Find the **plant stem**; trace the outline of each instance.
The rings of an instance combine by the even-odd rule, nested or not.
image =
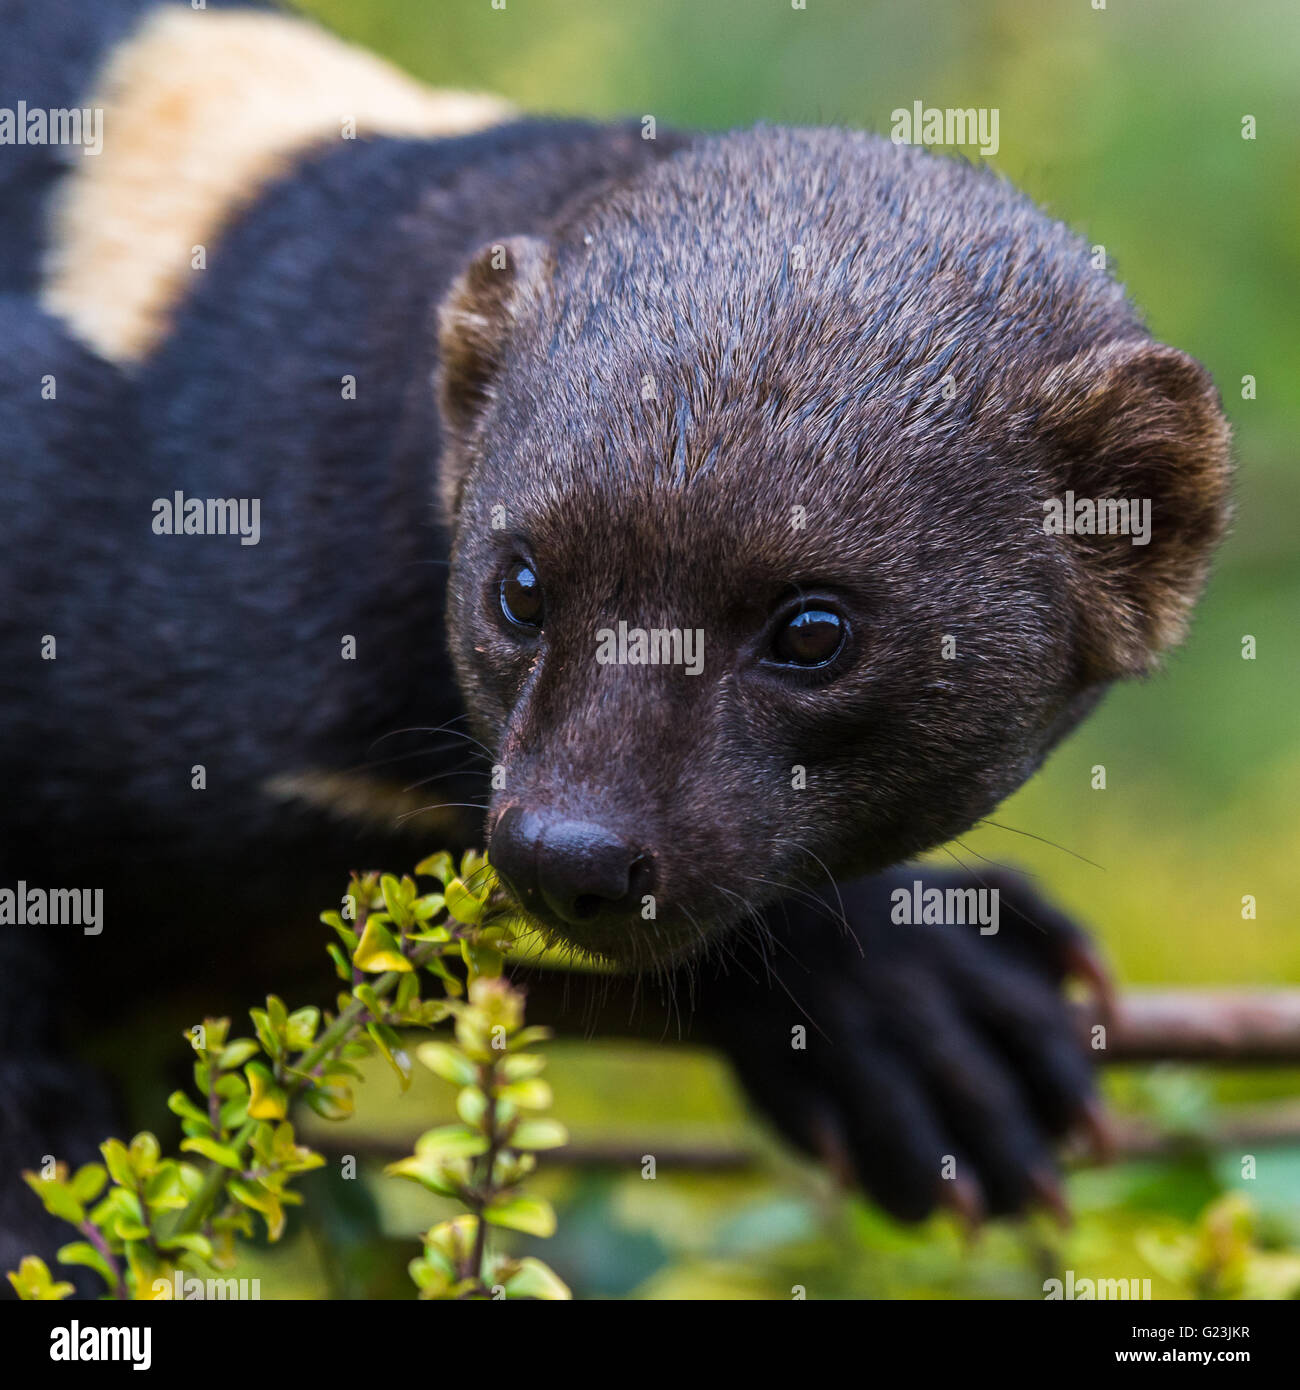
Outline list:
[[[203,1182],[200,1190],[181,1213],[170,1235],[191,1233],[198,1230],[208,1217],[211,1206],[226,1180],[227,1167],[211,1159],[204,1173]],[[253,1120],[247,1120],[231,1141],[231,1146],[238,1149],[248,1142],[257,1122]]]
[[[492,1175],[498,1148],[496,1084],[497,1085],[496,1063],[490,1063],[482,1085],[487,1099],[487,1129],[489,1147],[484,1157],[484,1178],[479,1190],[480,1195],[474,1209],[477,1219],[475,1238],[469,1270],[483,1291],[488,1290],[484,1274],[487,1228],[485,1212],[494,1194]]]
[[[113,1296],[122,1301],[128,1297],[118,1261],[100,1230],[89,1219],[79,1223],[78,1229],[86,1236],[88,1240],[104,1258],[113,1275]]]
[[[335,1020],[318,1039],[311,1049],[300,1058],[293,1070],[309,1073],[340,1043],[344,1041],[353,1028],[361,1023],[368,1007],[359,1000],[354,1000]],[[404,972],[390,971],[378,978],[373,986],[375,994],[382,999],[394,990]],[[302,1077],[295,1077],[286,1084],[291,1098],[309,1083]]]
[[[362,1020],[367,1011],[366,1005],[355,999],[323,1033],[310,1050],[301,1057],[295,1067],[295,1071],[309,1073],[335,1049]],[[209,1216],[211,1208],[226,1179],[227,1168],[211,1159],[206,1168],[201,1189],[181,1213],[172,1233],[183,1234],[198,1230]],[[389,971],[378,978],[373,987],[376,995],[382,999],[392,992],[405,972]],[[239,1150],[250,1140],[257,1121],[247,1120],[231,1142],[232,1147]],[[285,1082],[291,1100],[310,1084],[309,1076],[296,1076]],[[413,963],[417,965],[421,962],[413,957]]]

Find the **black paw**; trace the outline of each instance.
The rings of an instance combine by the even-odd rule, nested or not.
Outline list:
[[[839,902],[820,912],[806,904],[770,913],[771,936],[764,945],[738,950],[724,977],[699,989],[710,1040],[727,1052],[754,1100],[787,1138],[806,1151],[828,1160],[898,1219],[918,1220],[945,1204],[973,1221],[1043,1203],[1065,1218],[1052,1145],[1076,1125],[1102,1135],[1090,1061],[1060,987],[1068,974],[1082,974],[1104,995],[1108,983],[1082,932],[1011,872],[993,867],[978,876],[909,868],[844,887],[841,900],[850,931],[837,921]],[[998,897],[961,900],[987,920],[964,925],[911,922],[917,880],[927,889],[995,889]]]

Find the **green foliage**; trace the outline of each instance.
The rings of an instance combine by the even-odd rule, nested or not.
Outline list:
[[[519,1189],[536,1166],[535,1151],[565,1144],[562,1126],[537,1114],[551,1104],[550,1088],[538,1078],[544,1060],[527,1049],[550,1035],[544,1029],[524,1027],[524,996],[500,975],[513,939],[494,876],[484,856],[466,853],[458,868],[445,852],[418,864],[414,876],[440,880],[442,892],[421,893],[414,877],[370,874],[352,878],[341,910],[321,914],[340,940],[329,948],[343,989],[334,1016],[310,1006],[291,1011],[274,994],[249,1014],[254,1037],[230,1037],[230,1019],[209,1017],[186,1035],[195,1053],[195,1096],[177,1090],[167,1101],[184,1135],[178,1149],[205,1162],[165,1157],[154,1134],[138,1133],[128,1146],[113,1138],[100,1145],[104,1163],[23,1176],[49,1212],[72,1226],[81,1237],[58,1250],[59,1263],[93,1268],[113,1299],[148,1299],[171,1289],[177,1270],[229,1269],[237,1259],[239,1237],[253,1237],[258,1220],[272,1243],[285,1233],[285,1208],[302,1202],[292,1182],[326,1160],[297,1140],[288,1113],[300,1100],[325,1120],[350,1117],[359,1060],[382,1055],[405,1090],[412,1073],[401,1030],[452,1024],[451,1039],[423,1044],[417,1055],[438,1075],[460,1087],[457,1109],[463,1123],[430,1130],[391,1171],[463,1203],[466,1214],[432,1227],[409,1270],[422,1298],[569,1298],[569,1290],[537,1258],[512,1259],[487,1248],[490,1225],[547,1237],[556,1227],[550,1204]],[[8,1278],[22,1299],[59,1300],[74,1292],[72,1283],[54,1280],[43,1260],[29,1255]],[[431,975],[442,990],[438,998],[421,998],[421,981]]]
[[[1177,1233],[1144,1233],[1137,1242],[1138,1248],[1153,1267],[1172,1282],[1191,1289],[1197,1298],[1216,1299],[1294,1298],[1300,1294],[1300,1254],[1292,1250],[1272,1250],[1262,1244],[1259,1237],[1260,1219],[1253,1206],[1241,1193],[1228,1193],[1206,1207],[1191,1230]]]
[[[459,1087],[455,1108],[463,1123],[432,1128],[417,1139],[414,1155],[389,1165],[386,1171],[419,1184],[439,1196],[457,1198],[471,1213],[436,1224],[424,1236],[424,1254],[411,1262],[410,1272],[423,1298],[474,1297],[563,1299],[570,1296],[566,1287],[540,1260],[483,1254],[488,1225],[545,1237],[555,1232],[555,1213],[547,1201],[519,1192],[519,1185],[537,1167],[534,1151],[567,1143],[567,1133],[556,1122],[527,1115],[550,1107],[551,1090],[537,1075],[545,1061],[525,1049],[545,1036],[545,1030],[523,1027],[522,997],[501,978],[481,975],[470,983],[468,1003],[457,1008],[454,1043],[429,1041],[418,1048],[417,1058],[441,1079]]]

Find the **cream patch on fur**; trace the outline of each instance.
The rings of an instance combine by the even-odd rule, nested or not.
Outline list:
[[[311,146],[343,139],[345,121],[354,123],[356,136],[454,136],[511,118],[514,109],[497,97],[429,89],[374,55],[358,50],[305,21],[272,14],[176,9],[158,11],[110,60],[88,105],[104,109],[103,153],[78,160],[56,198],[42,303],[88,345],[112,360],[127,363],[142,361],[166,332],[169,312],[188,286],[195,246],[204,246],[209,257],[224,225],[269,180],[288,169],[296,156]]]
[[[413,834],[448,833],[460,827],[464,816],[460,809],[432,803],[416,790],[360,773],[306,769],[298,772],[277,775],[263,784],[263,792],[274,800],[308,806],[327,813],[342,821],[370,825],[385,829],[403,829]]]

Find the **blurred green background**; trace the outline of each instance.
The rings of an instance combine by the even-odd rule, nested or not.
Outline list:
[[[1295,717],[1300,660],[1300,551],[1294,543],[1300,484],[1293,460],[1300,392],[1297,286],[1300,281],[1300,25],[1293,0],[1225,5],[1215,0],[1113,0],[1101,11],[1084,0],[925,0],[894,4],[817,0],[798,11],[786,0],[513,0],[501,11],[484,0],[306,0],[326,24],[435,84],[498,91],[528,111],[610,117],[653,113],[661,124],[718,129],[752,123],[840,123],[888,132],[892,109],[912,105],[998,108],[1001,148],[990,163],[1107,252],[1158,336],[1192,352],[1212,369],[1237,433],[1238,517],[1188,644],[1155,680],[1119,690],[997,819],[1043,840],[989,827],[963,838],[964,851],[1022,865],[1101,938],[1124,984],[1300,983],[1292,892],[1300,853],[1300,726]],[[700,1159],[739,1150],[758,1155],[742,1167],[669,1169],[645,1183],[631,1162],[552,1169],[562,1231],[546,1254],[580,1295],[787,1297],[796,1282],[815,1296],[1041,1296],[1041,1280],[1058,1269],[1153,1278],[1156,1296],[1251,1292],[1281,1295],[1300,1286],[1300,1144],[1259,1150],[1259,1179],[1239,1181],[1239,1154],[1194,1137],[1183,1155],[1076,1174],[1069,1185],[1079,1222],[1066,1237],[1035,1221],[989,1229],[972,1248],[941,1218],[918,1232],[898,1228],[780,1152],[746,1117],[722,1065],[701,1053],[592,1044],[556,1049],[557,1112],[583,1140],[651,1152],[687,1147]],[[1296,1075],[1141,1067],[1107,1078],[1114,1103],[1170,1130],[1203,1137],[1239,1102],[1297,1095]],[[388,1105],[392,1084],[379,1078],[366,1125],[378,1136],[404,1137],[428,1118],[422,1102]],[[373,1186],[389,1234],[404,1237],[427,1225],[432,1206],[388,1183]],[[318,1289],[321,1269],[297,1247],[275,1255],[280,1276]],[[362,1287],[334,1259],[335,1289]],[[1091,768],[1106,765],[1107,790],[1091,790]],[[1258,901],[1257,919],[1242,920],[1244,894]],[[1242,660],[1244,635],[1257,638],[1257,659]],[[1257,139],[1242,139],[1243,116],[1256,117]],[[1256,378],[1257,399],[1242,399],[1245,375]],[[346,1203],[327,1218],[348,1231]]]

